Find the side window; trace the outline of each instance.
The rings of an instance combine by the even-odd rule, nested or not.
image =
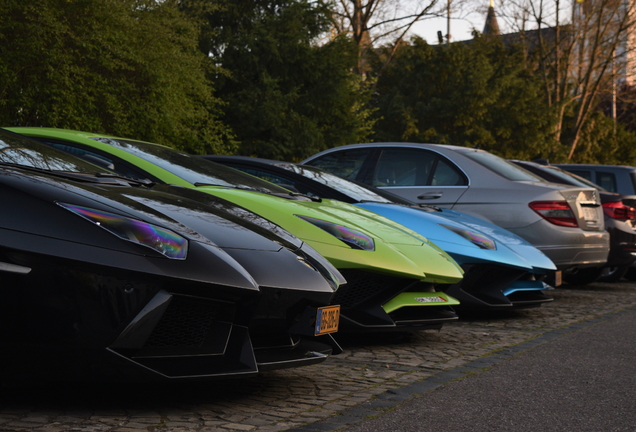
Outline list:
[[[567,171],[568,171],[579,176],[584,178],[590,181],[593,181],[591,174],[591,171],[578,170],[572,169],[567,169]]]
[[[361,149],[348,149],[327,154],[317,159],[307,162],[306,165],[315,166],[332,173],[340,177],[353,180],[357,178],[361,168],[371,149],[367,148]]]
[[[599,172],[596,173],[597,179],[596,183],[608,191],[613,192],[617,192],[617,187],[615,175],[611,173]]]
[[[440,157],[435,169],[432,180],[431,185],[438,186],[456,186],[467,185],[467,182],[463,174],[453,165]]]
[[[436,154],[425,150],[404,148],[389,148],[383,150],[380,156],[373,177],[372,186],[423,186],[429,184],[429,178],[437,156]]]
[[[634,193],[631,191],[636,191],[636,173],[635,171],[631,171],[630,173],[630,177],[631,181],[632,189],[628,191],[622,192],[623,193],[629,194]]]

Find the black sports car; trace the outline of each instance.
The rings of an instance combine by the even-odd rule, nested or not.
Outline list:
[[[209,195],[170,186],[153,185],[152,189],[133,179],[117,176],[82,160],[26,138],[0,129],[0,262],[0,337],[3,344],[1,382],[47,378],[151,380],[212,378],[254,374],[263,370],[318,363],[341,350],[329,334],[337,329],[338,307],[328,306],[337,287],[345,281],[335,268],[314,250],[274,224],[238,206]]]

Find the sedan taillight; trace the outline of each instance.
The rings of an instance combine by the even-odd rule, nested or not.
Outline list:
[[[566,201],[537,201],[529,204],[532,209],[546,220],[556,225],[570,227],[578,227],[577,219],[569,205]]]
[[[621,202],[611,202],[609,203],[605,203],[602,205],[604,213],[609,217],[614,219],[621,220],[630,220],[636,218],[636,209],[631,207],[627,206]]]

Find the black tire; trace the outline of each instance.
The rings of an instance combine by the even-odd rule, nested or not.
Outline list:
[[[593,267],[587,268],[577,269],[563,274],[563,278],[568,284],[575,285],[586,285],[592,283],[596,281],[600,278],[604,268],[602,267]]]
[[[615,267],[605,267],[601,275],[598,280],[600,282],[616,282],[623,278],[630,268],[629,266],[617,266]]]
[[[629,267],[625,275],[624,274],[625,279],[629,280],[630,281],[636,281],[636,267]]]

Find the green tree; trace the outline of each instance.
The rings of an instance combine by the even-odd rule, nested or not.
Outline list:
[[[403,45],[398,51],[393,61],[379,78],[375,99],[380,117],[375,129],[375,141],[405,141],[442,143],[481,148],[508,158],[555,157],[563,151],[560,147],[551,144],[552,117],[544,102],[539,83],[526,66],[524,51],[517,47],[506,47],[497,39],[478,37],[473,42],[433,46],[420,39],[414,39],[410,45]]]
[[[329,147],[364,140],[369,136],[372,124],[370,111],[367,105],[370,96],[369,89],[352,71],[357,61],[357,52],[354,44],[346,37],[338,37],[321,44],[319,39],[328,27],[328,10],[303,0],[249,0],[236,2],[227,0],[222,5],[222,9],[208,14],[207,30],[202,31],[204,35],[216,34],[201,43],[203,50],[226,72],[214,75],[216,94],[225,101],[223,120],[232,128],[240,143],[240,154],[288,160],[298,160]]]
[[[179,11],[176,0],[37,0],[27,2],[20,0],[4,0],[0,5],[0,123],[7,125],[62,127],[108,133],[159,142],[194,152],[209,152],[230,151],[235,147],[227,128],[218,120],[220,102],[214,95],[205,74],[210,64],[198,48],[199,26]]]
[[[606,115],[601,111],[595,111],[590,114],[590,118],[585,127],[580,133],[579,145],[570,159],[565,154],[551,162],[568,163],[578,163],[632,165],[636,164],[636,134],[621,123],[616,124],[614,120]],[[569,127],[575,121],[572,115],[564,117],[564,126]]]

